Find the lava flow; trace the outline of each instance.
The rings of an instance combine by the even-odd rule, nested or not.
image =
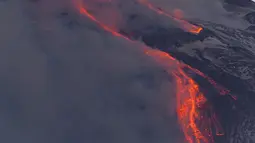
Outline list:
[[[159,8],[158,8],[151,3],[146,0],[138,0],[139,2],[147,7],[153,11],[161,15],[163,15],[169,18],[173,19],[180,24],[181,27],[185,30],[191,33],[195,34],[199,34],[203,29],[203,28],[192,24],[182,19],[181,10],[177,9],[175,10],[174,15],[172,15],[166,12],[163,9]]]
[[[106,31],[110,32],[111,34],[115,36],[124,38],[125,39],[130,41],[130,39],[115,31],[102,23],[95,17],[91,14],[88,11],[84,6],[84,2],[83,4],[82,0],[75,0],[74,3],[74,4],[81,14],[85,15],[97,24]]]
[[[160,64],[165,65],[166,61],[169,64],[173,64],[172,61],[175,61],[175,63],[179,67],[175,70],[168,71],[168,73],[174,76],[176,80],[177,86],[176,93],[177,113],[179,121],[186,139],[190,143],[214,143],[213,137],[212,126],[216,131],[216,135],[223,135],[224,133],[223,129],[220,124],[214,111],[212,106],[202,93],[200,92],[198,84],[184,72],[182,68],[185,67],[190,69],[203,77],[211,80],[216,84],[214,81],[199,71],[187,65],[185,65],[177,61],[171,56],[169,54],[159,51],[155,51],[151,50],[146,52],[146,54],[154,58]],[[224,88],[218,88],[224,91]],[[166,67],[168,66],[163,66]]]
[[[151,57],[157,61],[163,60],[170,65],[174,63],[178,67],[174,70],[169,70],[168,73],[175,77],[177,85],[176,93],[177,99],[177,113],[179,122],[181,126],[186,139],[190,143],[212,143],[213,141],[212,136],[212,132],[211,128],[213,125],[216,130],[216,134],[221,135],[223,131],[217,119],[212,107],[207,100],[204,95],[200,92],[199,85],[190,77],[184,72],[183,68],[188,68],[199,75],[207,79],[212,84],[217,87],[218,87],[216,83],[211,79],[205,75],[201,72],[189,66],[179,62],[170,55],[166,53],[156,50],[148,50],[144,53]],[[128,38],[110,28],[101,22],[95,17],[86,10],[84,3],[82,3],[82,0],[75,0],[75,7],[79,10],[80,14],[85,15],[93,21],[103,29],[111,33],[115,36],[121,37],[129,41],[133,41]],[[171,17],[185,24],[189,25],[189,31],[195,33],[199,33],[202,29],[202,28],[192,25],[182,20],[172,17]],[[157,10],[151,5],[142,1],[145,5],[146,3],[150,9]],[[156,11],[159,13],[169,16],[161,11],[160,11]],[[223,90],[225,95],[229,91]],[[200,128],[198,122],[202,124]],[[221,89],[220,87],[215,89]]]
[[[196,121],[196,117],[198,117],[198,113],[196,110],[196,97],[198,93],[199,95],[199,89],[197,84],[180,69],[179,70],[178,72],[174,71],[173,74],[175,77],[177,81],[177,112],[180,124],[183,130],[185,136],[189,143],[193,143],[194,142],[198,143],[203,142],[208,142],[208,140],[199,129],[197,126]]]

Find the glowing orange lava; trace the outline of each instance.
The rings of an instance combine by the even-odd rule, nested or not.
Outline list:
[[[191,70],[197,74],[203,77],[203,78],[208,79],[206,80],[210,83],[219,91],[220,95],[228,95],[232,97],[232,99],[237,100],[237,97],[234,95],[230,94],[230,90],[227,89],[217,84],[214,80],[207,76],[205,74],[198,70],[191,67],[192,66],[186,65],[183,64],[182,66],[185,68],[187,68]]]
[[[196,97],[199,92],[198,85],[180,69],[179,70],[178,72],[172,72],[175,77],[177,81],[177,112],[179,119],[180,124],[182,127],[185,136],[189,143],[191,143],[195,142],[200,143],[201,141],[208,142],[199,129],[196,124],[196,118],[198,114],[196,110]]]
[[[201,72],[189,66],[179,62],[170,55],[166,53],[159,51],[153,50],[144,51],[145,53],[156,60],[160,58],[162,59],[170,64],[174,64],[178,66],[176,70],[167,71],[176,78],[177,90],[176,89],[177,103],[177,112],[178,118],[186,139],[190,143],[210,143],[214,141],[211,138],[212,134],[210,129],[212,124],[214,125],[217,131],[216,131],[218,135],[222,135],[223,131],[216,117],[216,116],[212,110],[212,106],[207,107],[208,103],[204,95],[200,92],[198,84],[190,77],[183,71],[183,68],[187,68],[191,70],[201,76],[205,78],[214,86],[224,95],[230,92],[229,91],[219,86],[211,79],[205,75]],[[101,27],[101,28],[115,36],[121,37],[129,41],[133,41],[128,38],[110,28],[102,23],[87,11],[84,4],[81,0],[76,0],[75,5],[81,14],[85,15]],[[202,29],[202,28],[188,23],[188,22],[178,19],[158,10],[144,0],[140,1],[145,4],[151,9],[159,13],[159,14],[163,14],[176,20],[182,23],[186,29],[193,33],[199,33]],[[204,112],[208,110],[202,110],[205,108],[210,110],[212,116],[207,116],[206,112]],[[198,122],[203,120],[202,127],[198,127]]]
[[[82,0],[75,0],[74,3],[76,7],[79,11],[81,14],[85,15],[101,27],[106,31],[110,32],[111,34],[115,36],[124,38],[125,39],[130,41],[130,39],[115,31],[102,23],[98,20],[91,14],[89,13],[85,7],[84,2],[83,4]]]
[[[158,8],[151,3],[146,0],[138,0],[139,2],[147,7],[153,11],[161,15],[163,15],[172,19],[173,19],[180,24],[181,27],[185,30],[194,34],[199,34],[203,29],[203,28],[192,24],[182,19],[181,20],[182,16],[181,14],[182,14],[181,10],[177,9],[175,10],[175,14],[174,16],[170,14],[167,13],[160,8]]]

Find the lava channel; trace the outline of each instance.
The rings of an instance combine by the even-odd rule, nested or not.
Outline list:
[[[143,5],[155,12],[161,15],[163,15],[169,18],[173,19],[177,22],[179,23],[179,24],[184,30],[194,34],[199,34],[203,29],[203,28],[192,24],[182,19],[182,11],[180,9],[176,9],[174,12],[174,15],[172,15],[164,11],[163,9],[159,8],[158,8],[151,3],[146,0],[138,0],[138,2],[139,2]]]
[[[144,53],[158,61],[162,61],[158,59],[164,59],[164,63],[173,64],[173,60],[178,67],[178,68],[174,70],[168,71],[168,73],[175,77],[177,86],[176,92],[177,106],[177,112],[179,123],[182,129],[186,139],[190,143],[213,143],[211,126],[214,126],[217,135],[222,135],[223,131],[212,108],[203,93],[199,89],[199,85],[190,77],[184,72],[183,68],[187,68],[190,69],[197,74],[205,78],[214,86],[224,95],[230,92],[229,91],[217,85],[215,81],[214,81],[198,70],[191,67],[180,62],[175,59],[169,54],[161,51],[155,50],[148,50]],[[131,42],[132,40],[116,31],[110,28],[103,23],[98,20],[98,19],[88,12],[82,0],[75,0],[74,2],[75,6],[81,14],[86,16],[93,21],[103,29],[110,33],[114,36],[121,37]],[[155,7],[143,0],[142,2],[148,6],[152,10],[165,15],[178,21],[184,25],[183,27],[190,32],[195,33],[199,33],[202,29],[202,28],[188,23],[188,22],[178,19],[167,14],[162,11],[158,11]],[[199,127],[199,120],[202,125],[202,127]],[[209,111],[209,115],[207,114]]]

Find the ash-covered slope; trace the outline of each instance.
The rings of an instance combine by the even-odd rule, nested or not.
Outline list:
[[[250,6],[248,5],[252,4],[252,0],[225,0],[223,1],[229,4],[240,6]]]
[[[133,30],[129,26],[128,30],[122,30],[124,34],[132,33],[132,37],[139,38],[143,41],[150,46],[157,48],[170,53],[174,53],[173,56],[175,56],[179,59],[205,72],[213,77],[215,74],[210,72],[216,71],[238,81],[235,85],[230,85],[233,83],[222,83],[228,86],[232,89],[239,90],[233,87],[243,87],[251,91],[255,91],[254,83],[255,79],[254,71],[255,65],[255,45],[254,47],[255,39],[255,35],[244,30],[237,29],[226,27],[226,26],[209,22],[200,21],[196,21],[197,24],[202,26],[204,29],[201,33],[197,35],[187,32],[175,27],[171,28],[162,27],[152,24],[153,25],[148,24],[138,31],[137,29]],[[132,22],[136,21],[133,18]],[[192,63],[192,60],[197,61]],[[139,23],[135,24],[139,26]],[[204,64],[204,67],[200,67]],[[139,19],[139,16],[136,17]]]
[[[190,21],[193,23],[203,27],[203,31],[197,35],[186,32],[177,27],[170,26],[166,27],[153,23],[140,23],[141,19],[147,19],[139,15],[133,15],[126,21],[130,26],[122,28],[121,32],[135,39],[138,39],[150,46],[159,49],[168,53],[187,64],[198,69],[228,89],[233,93],[237,95],[237,101],[233,104],[227,105],[229,101],[217,101],[212,99],[213,104],[218,107],[217,110],[221,117],[221,122],[225,125],[223,125],[227,131],[225,140],[223,141],[219,139],[218,142],[243,143],[255,143],[254,134],[255,129],[254,126],[254,115],[255,106],[253,105],[255,101],[255,34],[251,31],[244,28],[234,28],[230,26],[215,23],[211,21],[197,20]],[[241,16],[240,21],[246,18]],[[248,20],[252,20],[251,15]],[[219,100],[226,100],[224,99],[216,98]]]

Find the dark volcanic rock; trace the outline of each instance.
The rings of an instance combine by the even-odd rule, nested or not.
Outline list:
[[[244,16],[245,17],[243,18],[247,21],[251,24],[255,24],[255,12],[252,12],[247,14]]]
[[[251,26],[249,26],[246,30],[252,31],[255,32],[255,26],[253,25]]]
[[[225,0],[226,3],[235,5],[240,6],[246,6],[250,5],[252,1],[250,0]]]

